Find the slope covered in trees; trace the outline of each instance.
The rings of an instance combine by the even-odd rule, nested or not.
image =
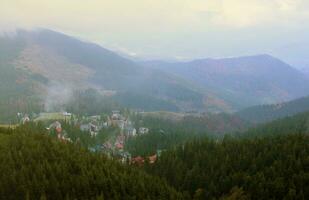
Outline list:
[[[289,135],[283,136],[269,137],[251,140],[225,139],[219,143],[206,139],[198,141],[189,142],[184,145],[169,151],[163,152],[161,157],[157,163],[146,167],[147,171],[153,174],[161,177],[165,177],[167,181],[178,189],[184,191],[188,191],[199,199],[207,199],[220,198],[225,196],[242,194],[242,198],[247,199],[305,199],[309,194],[309,158],[309,139],[308,135]]]
[[[254,123],[261,123],[271,121],[276,119],[294,115],[302,112],[309,111],[309,97],[305,97],[291,101],[279,104],[263,105],[256,106],[245,109],[236,113],[236,115],[243,119],[245,119]]]
[[[187,141],[208,136],[215,138],[222,138],[227,133],[238,132],[246,130],[249,126],[249,124],[232,115],[222,113],[220,114],[185,114],[166,112],[155,112],[151,113],[145,113],[142,115],[133,115],[132,118],[137,128],[142,127],[148,127],[151,131],[147,134],[137,137],[129,138],[126,144],[125,148],[134,155],[153,155],[158,150],[164,150],[183,143]]]
[[[188,142],[179,146],[163,152],[157,163],[153,165],[146,165],[145,170],[152,174],[163,177],[173,186],[182,191],[188,191],[191,195],[197,199],[217,199],[221,198],[242,199],[306,199],[309,195],[309,153],[308,112],[294,117],[291,117],[281,120],[249,130],[244,136],[239,137],[226,137],[222,140],[200,139]]]
[[[101,155],[91,153],[72,144],[64,144],[44,134],[44,129],[30,125],[13,130],[0,129],[0,134],[0,196],[5,199],[111,199],[182,199],[182,196],[164,182],[158,178],[150,176],[129,166],[123,166]]]

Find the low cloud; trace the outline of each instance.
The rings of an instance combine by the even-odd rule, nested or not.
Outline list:
[[[70,85],[53,81],[50,83],[49,84],[47,90],[47,94],[45,98],[44,104],[44,108],[46,112],[56,112],[65,111],[65,107],[68,102],[70,102],[70,101],[73,96],[73,87],[70,86]]]

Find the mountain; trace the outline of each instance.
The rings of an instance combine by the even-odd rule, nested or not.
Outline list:
[[[206,91],[213,91],[215,95],[234,108],[239,109],[254,105],[279,102],[289,100],[308,95],[309,93],[309,80],[305,75],[283,62],[269,55],[257,55],[244,57],[217,59],[204,59],[187,62],[180,62],[170,63],[159,61],[142,62],[144,65],[152,68],[159,69],[191,81],[201,87]]]
[[[89,88],[94,88],[99,90],[103,95],[112,96],[113,100],[126,107],[147,110],[169,110],[174,111],[207,109],[204,102],[207,97],[214,99],[217,98],[210,93],[206,94],[193,84],[181,78],[159,70],[146,68],[132,61],[122,57],[113,52],[93,43],[85,42],[58,32],[43,29],[36,31],[27,31],[21,30],[16,32],[15,36],[0,36],[0,67],[1,71],[0,88],[0,109],[5,111],[5,116],[13,115],[15,113],[42,110],[50,100],[67,100],[67,98],[73,90],[77,89],[81,90]],[[213,104],[207,107],[215,107],[220,110],[220,106]]]
[[[309,97],[304,97],[295,100],[276,104],[264,105],[255,106],[248,108],[247,108],[236,113],[236,117],[237,116],[245,120],[255,123],[262,123],[271,121],[276,119],[294,115],[302,112],[309,111]]]
[[[308,60],[309,53],[308,55],[309,47],[309,42],[307,41],[301,41],[303,42],[299,42],[291,43],[275,48],[270,51],[272,55],[274,55],[279,58],[283,60],[288,63],[294,67],[299,68],[297,69],[308,68],[309,66],[309,58]]]
[[[17,112],[39,112],[43,110],[49,111],[58,109],[72,100],[72,94],[76,90],[96,89],[100,94],[108,99],[100,101],[115,102],[121,106],[140,110],[151,111],[167,110],[172,111],[188,111],[229,112],[260,104],[280,102],[309,94],[309,86],[305,83],[309,81],[304,75],[279,60],[267,55],[222,59],[208,59],[177,63],[155,62],[139,63],[121,56],[96,44],[87,42],[50,30],[43,29],[35,31],[18,30],[14,36],[0,36],[0,100],[1,122],[15,116]]]
[[[309,78],[309,68],[307,67],[308,68],[303,68],[299,70]]]

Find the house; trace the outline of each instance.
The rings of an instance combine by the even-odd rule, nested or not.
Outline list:
[[[80,130],[84,132],[86,132],[90,131],[89,124],[83,124],[81,125],[80,126]]]
[[[126,133],[128,137],[135,137],[137,134],[137,132],[135,128],[131,126],[130,126],[126,128]]]
[[[150,156],[149,155],[148,160],[150,164],[154,164],[156,162],[157,158],[157,154],[156,154],[152,156]]]
[[[121,118],[120,111],[116,110],[114,111],[112,111],[112,117],[111,115],[112,120],[120,120]]]
[[[135,157],[131,159],[131,163],[135,165],[142,166],[143,165],[145,161],[143,157],[140,156],[136,156],[138,157]]]
[[[28,123],[29,121],[30,123],[30,118],[26,113],[22,119],[21,118],[21,123],[24,124]]]
[[[66,112],[61,113],[63,114],[63,116],[67,117],[71,117],[72,115],[73,114]]]
[[[61,124],[59,121],[56,121],[51,124],[50,125],[47,129],[50,130],[51,129],[55,129],[57,132],[61,132],[62,131]]]
[[[64,130],[63,129],[61,136],[61,138],[59,138],[63,141],[62,142],[66,143],[70,142],[71,144],[73,142],[68,136],[67,132]]]
[[[57,138],[63,142],[67,143],[68,142],[72,143],[72,141],[68,136],[67,132],[66,131],[62,129],[61,123],[58,121],[56,121],[51,124],[50,125],[47,129],[48,130],[55,130],[57,135]]]
[[[112,148],[112,144],[109,142],[107,142],[103,144],[102,148],[105,150],[111,150]]]
[[[118,150],[123,150],[124,146],[122,143],[116,143],[115,145]]]
[[[99,130],[99,126],[98,128],[97,123],[93,122],[92,122],[90,123],[89,124],[89,128],[91,136],[94,137],[98,134]]]
[[[139,132],[140,135],[147,134],[149,131],[149,129],[144,127],[140,127],[138,132]]]
[[[84,132],[88,132],[92,135],[91,136],[95,137],[101,129],[102,127],[97,125],[99,124],[95,121],[93,121],[87,124],[84,124],[80,125],[80,130]]]
[[[89,117],[91,121],[101,121],[101,116],[99,115],[93,115],[95,116],[91,116]]]
[[[131,160],[131,154],[128,152],[121,152],[121,154],[120,154],[122,158],[121,157],[121,162],[124,164]]]
[[[108,123],[109,122],[105,122],[101,125],[105,128],[107,128],[109,126]]]

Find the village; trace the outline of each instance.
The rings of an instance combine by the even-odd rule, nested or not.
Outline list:
[[[126,151],[125,148],[126,143],[130,138],[139,137],[149,133],[149,128],[145,127],[135,127],[135,123],[131,121],[129,116],[124,116],[119,110],[115,110],[106,115],[83,116],[77,117],[74,114],[66,112],[58,113],[43,113],[31,115],[28,114],[18,113],[18,118],[21,124],[25,124],[32,121],[34,122],[45,121],[47,124],[46,129],[51,135],[54,134],[58,140],[64,143],[79,143],[81,139],[80,136],[74,139],[69,136],[75,135],[66,131],[62,123],[69,124],[78,128],[80,132],[92,140],[97,142],[93,145],[87,147],[89,151],[96,153],[101,153],[124,164],[129,164],[141,166],[146,162],[150,164],[154,164],[161,153],[159,149],[156,154],[146,157],[137,156],[132,158],[130,152]],[[110,134],[103,142],[97,139],[100,133],[106,130],[114,130],[113,134]],[[103,134],[108,134],[104,132]]]

